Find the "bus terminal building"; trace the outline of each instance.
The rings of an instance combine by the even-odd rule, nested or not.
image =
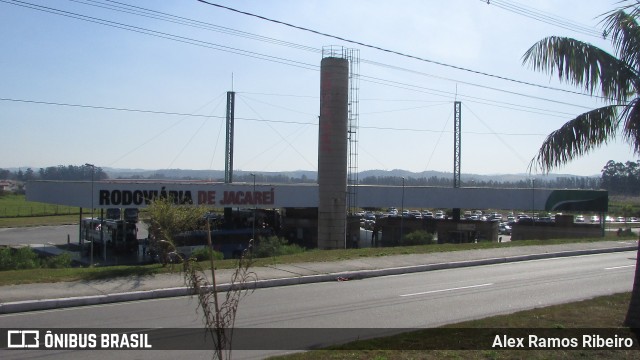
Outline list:
[[[272,184],[230,183],[195,181],[112,180],[108,181],[32,181],[27,184],[27,200],[53,204],[79,207],[83,209],[144,208],[157,198],[172,199],[176,205],[206,206],[215,209],[230,208],[237,210],[276,209],[281,216],[279,233],[291,241],[309,248],[331,249],[347,247],[353,241],[362,243],[363,239],[355,239],[360,236],[360,219],[343,220],[343,226],[332,228],[333,238],[342,239],[338,243],[334,241],[326,242],[318,221],[318,207],[321,201],[319,187],[315,184]],[[608,192],[600,190],[562,190],[535,188],[505,189],[497,188],[454,188],[415,186],[380,186],[358,185],[356,191],[358,208],[381,209],[392,207],[399,209],[457,209],[458,218],[461,209],[489,209],[501,211],[510,211],[558,213],[598,213],[601,220],[608,211]],[[415,230],[424,230],[437,233],[439,242],[467,242],[476,239],[497,240],[497,223],[462,219],[453,217],[445,220],[394,218],[380,219],[383,227],[381,245],[394,245],[402,235]],[[514,228],[513,238],[524,239],[527,233],[534,234],[536,238],[561,237],[582,237],[602,234],[602,224],[574,224],[571,219],[561,217],[554,225],[538,226],[530,231],[525,227]],[[341,203],[335,199],[323,199],[329,203]]]

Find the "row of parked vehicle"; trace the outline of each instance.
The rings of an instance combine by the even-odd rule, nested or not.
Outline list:
[[[374,220],[381,217],[395,217],[416,218],[420,219],[423,218],[448,219],[444,211],[440,210],[433,211],[429,210],[413,210],[405,209],[400,212],[394,207],[390,207],[384,212],[361,211],[355,214],[366,220]]]
[[[629,217],[617,216],[619,217],[606,216],[605,222],[610,223],[636,223],[640,220],[636,217]],[[600,223],[600,217],[596,215],[590,216],[589,222],[594,223]],[[575,218],[575,222],[582,223],[586,222],[586,218],[582,215],[577,215]]]
[[[555,214],[529,214],[521,213],[515,214],[510,211],[506,216],[498,212],[488,212],[486,213],[481,210],[474,210],[472,211],[465,211],[462,218],[467,220],[486,221],[499,221],[499,234],[510,235],[513,224],[519,222],[523,223],[530,222],[540,223],[545,222],[555,222]],[[394,207],[390,207],[384,212],[361,211],[356,214],[361,217],[361,226],[367,229],[374,229],[376,218],[387,217],[399,217],[421,219],[449,219],[444,210],[425,210],[405,209],[400,212]],[[636,223],[640,220],[635,217],[611,216],[607,216],[604,220],[608,223]],[[583,215],[576,215],[573,222],[580,223],[600,223],[600,217],[596,215],[592,215],[588,219]]]

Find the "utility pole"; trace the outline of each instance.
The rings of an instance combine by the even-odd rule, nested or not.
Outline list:
[[[84,166],[91,167],[91,221],[90,223],[92,227],[91,231],[93,231],[94,207],[94,181],[95,165],[87,163]],[[90,267],[93,267],[94,259],[93,260],[94,252],[94,241],[93,236],[91,240],[90,251]]]
[[[405,179],[406,178],[402,177],[402,188],[401,207],[401,213],[400,232],[400,242],[402,242],[403,234],[404,213],[404,205],[405,185]]]
[[[252,240],[255,241],[255,236],[256,216],[256,206],[255,202],[256,186],[256,174],[254,173],[249,174],[253,177],[253,190],[252,199],[254,199],[253,217],[252,232]]]

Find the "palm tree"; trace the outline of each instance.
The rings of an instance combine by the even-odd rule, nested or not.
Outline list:
[[[523,56],[523,63],[531,66],[534,70],[557,74],[560,80],[584,89],[592,95],[599,95],[607,102],[605,106],[584,113],[569,121],[546,138],[530,166],[535,167],[547,172],[576,158],[584,155],[620,135],[624,141],[630,144],[635,154],[640,154],[640,26],[637,21],[640,16],[640,0],[634,0],[632,4],[627,4],[605,15],[603,21],[605,36],[609,36],[612,43],[615,56],[593,45],[570,38],[562,37],[548,37],[534,44]],[[636,260],[636,268],[631,300],[624,325],[640,329],[640,243]]]

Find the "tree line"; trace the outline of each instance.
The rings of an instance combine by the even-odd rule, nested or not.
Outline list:
[[[610,159],[602,170],[602,188],[608,190],[611,194],[618,195],[624,195],[635,196],[640,195],[640,161],[633,162],[628,160],[626,163],[616,162]]]
[[[13,172],[5,169],[0,169],[0,179],[21,181],[42,180],[74,181],[85,180],[104,180],[109,178],[102,168],[85,165],[76,166],[72,165],[63,166],[63,164],[55,167],[40,168],[37,172],[30,168],[23,171],[22,169]]]
[[[602,189],[607,190],[613,195],[640,196],[640,161],[616,162],[610,159],[602,170],[601,177],[586,177],[574,176],[560,177],[553,179],[525,179],[514,181],[483,180],[475,179],[462,181],[462,187],[513,188],[530,188],[581,189]],[[108,175],[102,168],[85,165],[76,166],[72,165],[41,168],[36,171],[30,168],[24,170],[12,171],[0,168],[0,179],[21,181],[40,180],[77,181],[104,180],[109,179]],[[382,185],[401,186],[404,181],[404,186],[419,186],[452,187],[454,179],[434,176],[428,177],[407,177],[403,178],[398,176],[367,176],[359,180],[359,184],[366,185]],[[300,177],[293,177],[276,174],[263,174],[257,173],[254,180],[258,183],[291,184],[296,183],[316,183],[315,179],[308,178],[304,175]],[[253,175],[242,173],[235,177],[234,181],[251,183],[254,179]],[[164,175],[159,173],[146,178],[152,179],[169,179]],[[133,178],[143,178],[140,176],[133,176]]]
[[[462,180],[462,187],[504,188],[543,188],[566,189],[597,189],[601,188],[601,179],[596,177],[585,177],[574,176],[570,177],[559,177],[555,179],[536,179],[533,181],[529,179],[514,181],[478,180]],[[404,184],[406,186],[422,186],[449,187],[453,187],[453,179],[433,176],[428,178],[424,177],[415,178],[411,177],[404,178],[396,176],[371,176],[361,179],[359,183],[363,185],[387,185],[400,186]]]

